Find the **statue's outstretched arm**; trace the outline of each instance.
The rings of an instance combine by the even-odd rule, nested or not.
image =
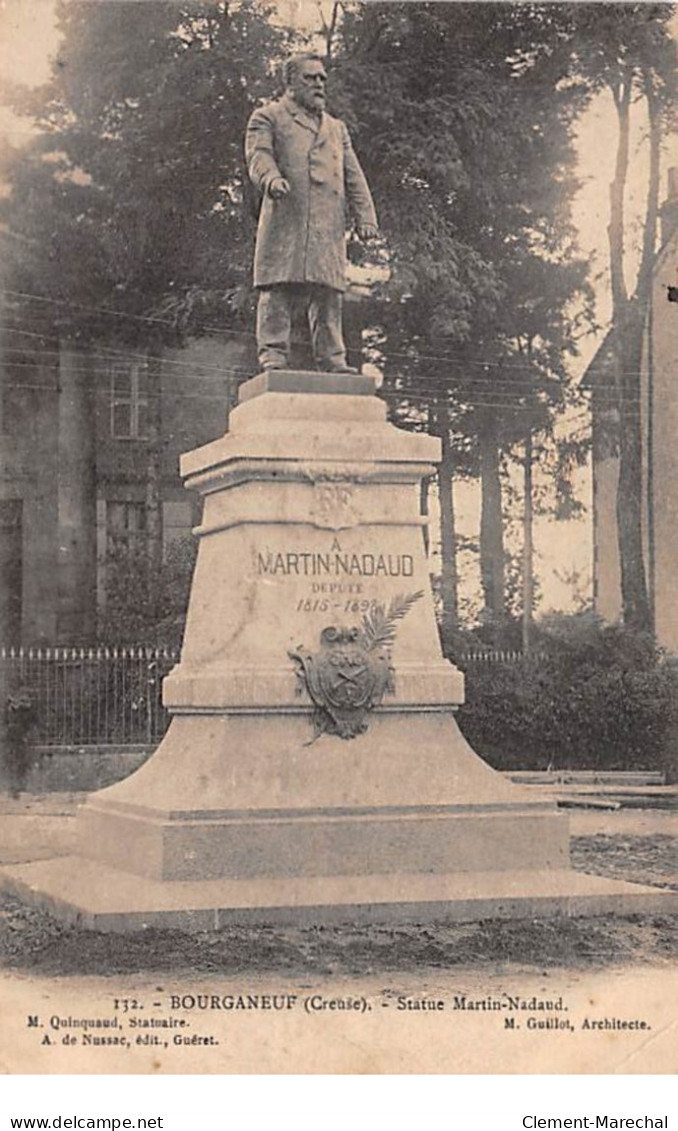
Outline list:
[[[275,160],[274,145],[274,123],[271,115],[264,107],[253,112],[248,124],[245,141],[245,153],[249,175],[252,182],[262,195],[266,193],[272,181],[284,178]]]

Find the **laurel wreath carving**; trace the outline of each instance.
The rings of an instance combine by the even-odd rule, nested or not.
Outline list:
[[[407,595],[400,594],[393,597],[387,609],[382,605],[375,605],[363,616],[359,632],[359,640],[368,652],[378,648],[388,648],[394,643],[397,627],[397,622],[403,619],[418,600],[425,595],[423,590]]]

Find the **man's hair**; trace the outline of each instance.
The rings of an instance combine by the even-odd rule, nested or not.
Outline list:
[[[292,55],[284,63],[282,67],[282,76],[283,84],[286,89],[290,86],[294,78],[303,65],[305,63],[310,61],[319,62],[324,65],[325,61],[319,54],[311,52]]]

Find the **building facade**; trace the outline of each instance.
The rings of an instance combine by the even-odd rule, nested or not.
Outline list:
[[[187,538],[200,519],[198,498],[186,492],[179,477],[179,455],[223,435],[239,384],[258,371],[254,333],[232,331],[192,340],[183,349],[163,350],[158,359],[125,344],[78,347],[36,329],[22,309],[12,309],[0,321],[0,645],[88,646],[98,641],[113,569],[121,555],[145,555],[151,535],[151,498],[160,499],[160,525],[164,552],[178,539]],[[360,288],[354,287],[346,307],[345,330],[351,364],[360,364],[361,337]],[[309,366],[309,348],[304,329],[298,323],[294,365]]]
[[[48,337],[26,337],[20,319],[4,333],[2,353],[2,411],[0,427],[0,631],[3,644],[89,645],[97,639],[97,626],[106,602],[107,572],[116,553],[144,553],[149,515],[149,474],[154,468],[161,505],[161,524],[164,547],[189,534],[197,519],[194,500],[185,492],[178,475],[179,454],[223,435],[239,382],[256,371],[253,344],[248,338],[204,338],[180,350],[165,350],[157,360],[123,346],[80,349]]]

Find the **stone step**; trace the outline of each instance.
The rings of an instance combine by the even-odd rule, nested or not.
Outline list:
[[[78,857],[5,867],[0,875],[0,887],[78,927],[110,932],[126,932],[155,926],[201,932],[231,925],[293,924],[301,927],[339,923],[418,924],[436,921],[463,922],[493,919],[651,915],[678,914],[678,892],[622,882],[570,870],[468,872],[440,875],[401,872],[377,875],[270,878],[160,882],[129,874]]]

